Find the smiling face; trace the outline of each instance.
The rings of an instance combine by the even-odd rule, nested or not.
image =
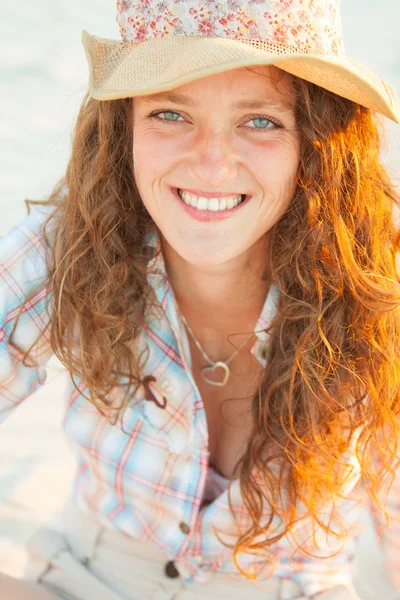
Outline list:
[[[183,259],[194,265],[205,266],[219,265],[243,254],[258,246],[289,206],[295,190],[299,160],[300,146],[294,111],[295,95],[291,76],[285,73],[278,81],[270,77],[278,72],[275,67],[261,66],[228,71],[199,79],[168,92],[133,98],[133,140],[134,174],[138,189],[146,208],[168,243]],[[201,199],[199,205],[193,197],[184,197],[193,205],[189,208],[178,194],[177,190],[197,191],[198,196],[238,195],[247,194],[245,201],[227,211],[220,200],[214,200],[212,206],[223,210],[204,210],[206,201]],[[226,208],[231,205],[226,197]]]

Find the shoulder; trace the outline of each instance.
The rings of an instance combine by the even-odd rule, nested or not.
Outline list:
[[[0,238],[0,321],[5,325],[11,328],[21,308],[22,309],[21,326],[26,338],[30,326],[36,331],[47,319],[46,311],[49,299],[48,280],[47,276],[49,263],[52,259],[51,243],[56,231],[56,227],[51,217],[56,207],[55,205],[35,205],[24,219]],[[50,223],[45,228],[46,220],[50,216]]]
[[[30,214],[26,216],[23,220],[8,231],[4,236],[0,238],[0,264],[1,266],[0,275],[3,279],[7,278],[7,274],[16,273],[17,271],[22,275],[29,276],[29,274],[34,277],[43,275],[46,271],[46,261],[48,258],[48,249],[55,234],[55,223],[51,221],[44,227],[47,219],[54,211],[55,205],[35,205],[31,210]]]

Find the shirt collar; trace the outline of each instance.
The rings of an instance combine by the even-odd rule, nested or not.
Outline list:
[[[153,289],[157,299],[168,319],[175,335],[178,346],[184,360],[190,368],[190,352],[187,334],[179,312],[175,296],[167,273],[159,236],[157,231],[152,231],[146,235],[143,245],[153,250],[154,256],[150,258],[147,268],[147,279]],[[279,290],[276,284],[272,283],[267,295],[254,331],[257,339],[251,349],[252,353],[265,369],[267,355],[268,343],[270,339],[270,333],[265,331],[270,325],[277,313],[279,302]]]

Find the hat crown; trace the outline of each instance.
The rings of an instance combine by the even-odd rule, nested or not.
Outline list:
[[[117,19],[123,41],[137,43],[151,39],[169,36],[222,37],[235,39],[249,43],[253,40],[261,40],[289,47],[296,51],[323,54],[344,55],[344,50],[340,14],[340,0],[145,0],[117,0]]]

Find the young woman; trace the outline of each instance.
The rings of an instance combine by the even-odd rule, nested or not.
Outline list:
[[[400,492],[396,487],[399,392],[400,289],[395,260],[400,244],[391,213],[400,200],[379,158],[379,112],[399,122],[398,100],[393,88],[343,54],[337,1],[207,2],[117,3],[123,43],[83,35],[91,72],[89,92],[80,109],[68,171],[47,202],[41,203],[0,241],[1,278],[0,407],[4,418],[45,380],[45,364],[54,352],[71,373],[71,389],[63,427],[76,452],[78,466],[71,498],[58,529],[42,529],[29,541],[30,564],[24,582],[0,575],[1,598],[9,600],[175,600],[251,598],[258,599],[356,599],[351,573],[355,539],[359,531],[360,485],[364,482],[378,517],[388,511],[393,517],[383,532],[388,572],[398,577],[394,542],[399,521]]]

